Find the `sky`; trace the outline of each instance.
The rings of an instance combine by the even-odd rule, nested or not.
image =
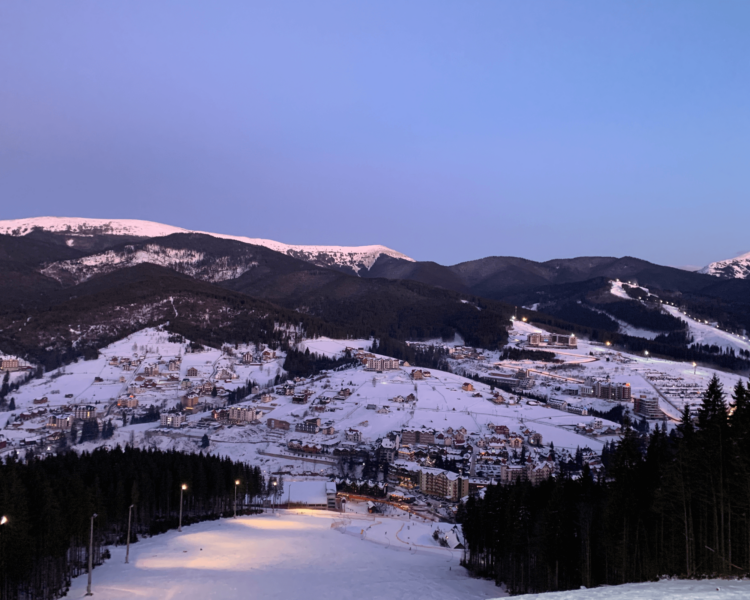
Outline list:
[[[59,216],[146,219],[192,229],[272,239],[295,244],[386,245],[417,259],[449,264],[493,255],[520,256],[535,260],[581,256],[635,256],[668,265],[702,265],[750,251],[750,1],[629,0],[628,2],[463,0],[222,2],[151,0],[65,2],[26,0],[0,2],[0,219]]]

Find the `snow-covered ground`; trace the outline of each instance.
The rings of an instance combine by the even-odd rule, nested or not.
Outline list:
[[[238,598],[293,600],[478,600],[502,596],[502,590],[489,581],[471,578],[459,564],[461,552],[440,547],[429,535],[435,525],[402,518],[335,513],[323,511],[283,511],[278,513],[201,523],[131,544],[129,565],[124,564],[125,547],[112,548],[112,558],[92,572],[94,597],[104,600],[226,600]],[[83,598],[88,578],[83,575],[73,580],[68,598]]]
[[[651,583],[628,584],[616,586],[601,587],[592,589],[516,596],[517,598],[527,600],[729,600],[750,598],[750,580],[741,581],[708,579],[700,581],[686,580],[667,580]]]
[[[308,350],[312,353],[330,357],[334,357],[338,356],[348,348],[367,349],[372,346],[373,340],[352,339],[346,340],[337,340],[325,337],[318,338],[302,341],[299,345],[300,351]]]
[[[735,351],[740,350],[750,350],[750,340],[746,337],[731,333],[720,329],[715,325],[709,323],[701,322],[692,318],[681,312],[678,307],[664,304],[664,309],[672,315],[685,321],[693,338],[695,343],[701,344],[714,345],[725,348],[733,348]]]

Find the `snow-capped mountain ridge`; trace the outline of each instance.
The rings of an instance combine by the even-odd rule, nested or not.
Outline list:
[[[305,261],[324,266],[349,268],[357,274],[362,268],[369,270],[381,255],[414,262],[412,258],[382,245],[355,246],[349,247],[343,246],[293,245],[265,239],[190,230],[149,221],[122,219],[115,220],[59,217],[39,217],[33,218],[0,221],[0,234],[22,236],[38,230],[71,235],[67,245],[75,246],[75,237],[89,237],[95,235],[115,235],[148,238],[161,237],[177,233],[197,233],[264,247]]]
[[[750,251],[734,258],[711,263],[697,272],[710,275],[723,278],[733,278],[746,279],[750,278]]]

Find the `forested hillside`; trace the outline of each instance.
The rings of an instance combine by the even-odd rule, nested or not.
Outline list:
[[[627,427],[622,440],[613,451],[602,454],[606,471],[595,478],[585,464],[575,478],[562,476],[533,488],[530,484],[488,487],[484,498],[469,498],[462,519],[467,542],[466,564],[475,574],[493,577],[514,593],[539,592],[652,580],[666,574],[685,577],[742,576],[750,572],[750,387],[739,381],[732,394],[731,411],[725,406],[725,392],[715,377],[706,389],[696,422],[685,413],[679,426],[668,435],[659,427],[646,437]]]

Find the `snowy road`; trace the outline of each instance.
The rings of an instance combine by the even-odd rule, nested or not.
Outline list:
[[[429,545],[432,524],[379,516],[377,521],[346,514],[347,529],[369,530],[365,540],[358,535],[344,535],[335,527],[342,514],[320,511],[283,511],[276,516],[263,515],[203,523],[141,541],[131,546],[130,564],[124,565],[124,547],[112,548],[112,559],[93,571],[93,590],[96,598],[103,600],[210,600],[246,599],[321,600],[476,600],[499,597],[503,592],[491,582],[471,578],[458,563],[461,553],[437,547],[409,552],[407,543]],[[86,575],[74,579],[68,598],[83,598],[86,588]],[[411,539],[399,544],[393,535],[401,528],[403,538],[408,526]]]

